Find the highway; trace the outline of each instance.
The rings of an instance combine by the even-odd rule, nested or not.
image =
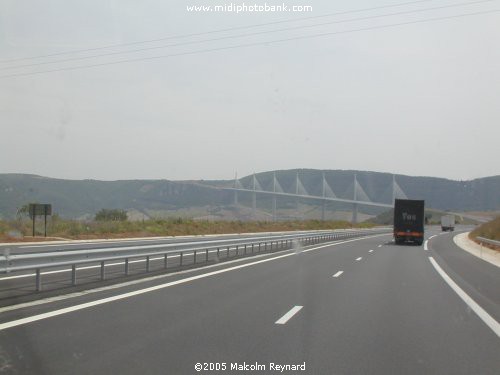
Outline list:
[[[339,241],[233,260],[200,268],[136,279],[134,283],[112,284],[91,292],[79,291],[50,300],[27,302],[23,305],[0,307],[0,373],[13,374],[193,374],[274,373],[277,365],[304,366],[305,370],[284,370],[286,374],[500,374],[500,269],[457,248],[452,239],[456,233],[441,233],[431,227],[426,232],[427,242],[422,246],[396,246],[387,234]],[[198,363],[203,367],[226,366],[224,371],[195,370]]]

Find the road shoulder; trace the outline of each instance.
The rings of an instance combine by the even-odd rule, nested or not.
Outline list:
[[[470,232],[465,232],[454,236],[453,240],[456,245],[465,251],[500,268],[500,252],[496,251],[480,245],[471,240],[470,240],[468,236]]]

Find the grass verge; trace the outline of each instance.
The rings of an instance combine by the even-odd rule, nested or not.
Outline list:
[[[488,222],[481,225],[475,229],[469,234],[469,238],[477,242],[477,237],[482,237],[498,241],[500,241],[500,215],[494,219]],[[500,250],[500,247],[491,246],[487,246],[496,250]]]
[[[236,221],[219,221],[197,220],[179,218],[175,219],[163,219],[139,221],[96,221],[86,222],[56,218],[48,222],[47,236],[70,239],[93,239],[168,236],[216,234],[283,231],[358,228],[370,228],[376,224],[362,223],[354,225],[346,221],[324,221],[316,220],[275,222],[259,221],[250,222]],[[15,220],[13,221],[0,221],[0,242],[32,241],[32,222],[27,220]],[[36,236],[42,236],[43,222],[36,222]]]

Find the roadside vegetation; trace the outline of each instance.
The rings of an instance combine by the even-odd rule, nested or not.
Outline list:
[[[197,220],[181,218],[171,219],[161,219],[138,221],[129,221],[118,218],[106,220],[102,219],[89,221],[66,220],[54,215],[47,223],[47,234],[49,238],[74,239],[125,238],[132,237],[167,236],[216,234],[233,233],[282,231],[305,230],[312,230],[371,227],[375,224],[361,223],[354,226],[346,221],[324,221],[316,220],[275,222],[259,221],[246,222],[242,221],[219,221]],[[0,221],[0,241],[4,242],[17,241],[32,241],[32,221],[28,218],[19,218],[11,221]],[[37,219],[36,228],[37,241],[43,234],[43,220]]]
[[[500,241],[500,216],[499,216],[492,220],[479,226],[470,233],[469,237],[474,240],[477,237],[482,237],[494,240]]]

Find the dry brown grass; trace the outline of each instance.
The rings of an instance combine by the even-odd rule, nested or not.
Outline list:
[[[494,219],[486,223],[481,225],[472,231],[469,235],[469,237],[477,242],[477,237],[482,237],[498,241],[500,241],[500,215]],[[500,250],[500,248],[493,246],[487,246],[497,250]]]
[[[334,229],[353,228],[352,224],[346,221],[326,221],[314,220],[277,222],[257,221],[253,222],[233,221],[211,221],[184,219],[178,219],[114,222],[83,222],[57,219],[48,223],[48,235],[55,239],[97,239],[165,236],[196,235],[284,231]],[[0,241],[7,242],[33,241],[31,234],[31,222],[25,221],[0,222]],[[362,223],[353,227],[372,227],[375,225]],[[39,222],[37,236],[40,236],[43,224]],[[34,240],[44,239],[42,237],[38,237]]]

